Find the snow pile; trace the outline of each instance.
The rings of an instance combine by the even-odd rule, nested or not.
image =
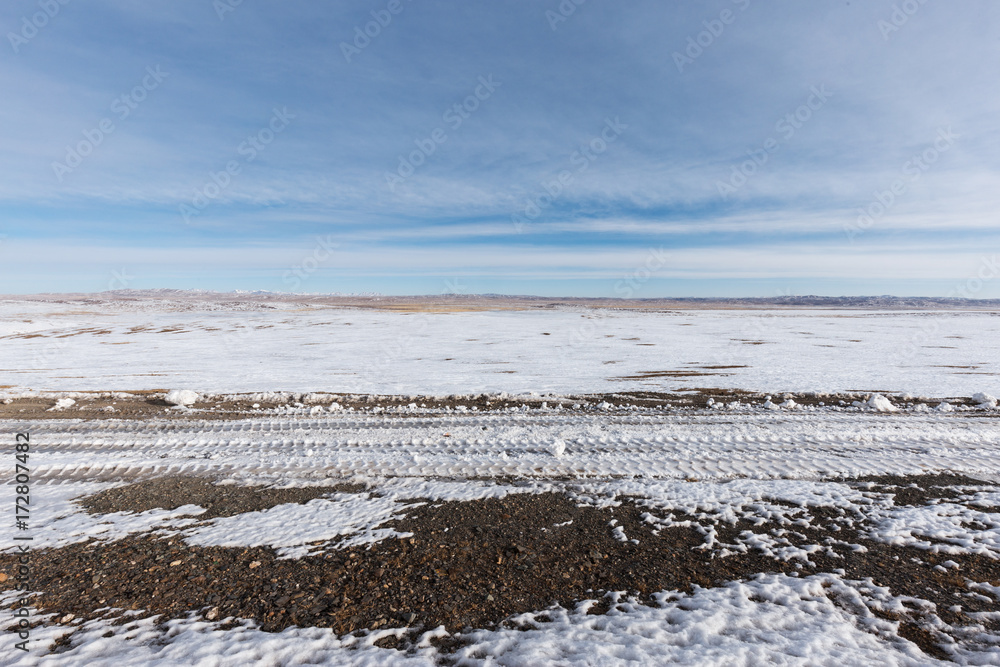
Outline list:
[[[71,398],[59,398],[53,407],[48,410],[51,411],[60,411],[66,409],[75,405],[76,401]]]
[[[936,411],[941,412],[953,412],[954,408],[951,404],[946,401],[942,401],[935,409]]]
[[[887,398],[879,394],[873,394],[865,405],[869,408],[879,412],[897,412],[898,408],[891,403]]]
[[[984,392],[980,392],[972,395],[972,400],[981,406],[992,408],[996,408],[998,403],[997,398]]]
[[[171,405],[188,407],[198,401],[199,397],[198,393],[191,390],[172,390],[167,393],[164,400]]]
[[[562,439],[557,439],[550,445],[550,450],[553,456],[560,457],[565,453],[566,448],[566,444]]]

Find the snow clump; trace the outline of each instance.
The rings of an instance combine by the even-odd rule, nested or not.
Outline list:
[[[979,392],[972,396],[972,400],[979,404],[981,406],[992,408],[996,408],[998,402],[996,397],[983,392]]]
[[[180,406],[191,406],[200,398],[197,392],[190,390],[172,390],[167,393],[164,400],[171,405]]]
[[[75,405],[76,401],[70,398],[62,398],[58,399],[54,406],[49,411],[56,411],[63,410],[72,406]]]
[[[865,404],[868,407],[879,412],[895,412],[899,409],[891,403],[887,398],[879,394],[873,394]]]
[[[564,454],[566,447],[566,443],[562,440],[555,440],[550,447],[550,452],[554,455],[552,456],[560,457]]]

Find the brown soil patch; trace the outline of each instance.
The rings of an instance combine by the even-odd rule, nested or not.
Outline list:
[[[194,504],[205,508],[207,512],[197,515],[198,519],[231,516],[247,512],[261,511],[283,504],[294,503],[301,504],[336,493],[357,493],[364,490],[364,486],[355,484],[341,484],[330,486],[280,489],[229,485],[216,485],[206,478],[172,476],[153,479],[105,490],[82,499],[79,503],[91,514],[107,514],[117,512],[141,512],[158,508],[173,510],[185,505]]]
[[[976,489],[992,488],[991,483],[952,473],[939,473],[913,476],[879,475],[866,476],[855,479],[855,483],[867,483],[864,488],[880,493],[892,494],[894,505],[921,506],[942,501],[954,501]],[[990,511],[989,508],[976,507],[981,511]]]

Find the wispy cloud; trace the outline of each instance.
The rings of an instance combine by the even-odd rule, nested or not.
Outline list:
[[[268,248],[305,248],[317,234],[332,234],[365,257],[364,275],[405,276],[407,271],[480,269],[500,280],[504,275],[576,278],[634,265],[635,256],[664,243],[678,250],[675,275],[843,278],[902,279],[917,262],[959,276],[967,259],[996,241],[1000,101],[989,73],[1000,51],[1000,7],[986,0],[968,0],[961,9],[929,2],[886,40],[879,22],[892,15],[892,2],[767,3],[724,0],[679,6],[644,0],[626,6],[586,3],[553,30],[545,4],[516,1],[465,6],[433,0],[406,5],[360,52],[347,60],[338,44],[352,39],[384,4],[236,5],[220,19],[212,4],[193,0],[151,5],[134,0],[69,3],[37,36],[4,55],[0,86],[11,92],[0,107],[0,231],[10,238],[0,249],[7,259],[15,242],[86,245],[95,258],[120,259],[120,248],[152,253],[166,277],[191,264],[174,250],[228,257],[202,286],[262,286],[261,267],[281,268]],[[933,146],[941,127],[959,136],[852,244],[843,229],[904,172],[906,163]],[[510,216],[565,171],[571,178],[530,225],[514,234]],[[276,108],[294,112],[295,121],[250,161],[239,147],[266,126]],[[607,118],[618,118],[630,128],[583,171],[574,159],[599,133]],[[737,16],[680,72],[673,57],[728,9]],[[198,215],[185,220],[181,210],[235,159],[240,169]],[[412,173],[390,188],[385,177],[440,128],[440,140]],[[121,104],[157,66],[170,75],[121,116]],[[36,3],[19,0],[0,8],[0,24],[14,32]],[[45,280],[68,289],[79,279],[53,264]],[[69,172],[54,168],[82,146],[89,153]],[[501,85],[467,104],[485,78]],[[888,254],[880,267],[865,260],[872,251]],[[105,119],[115,127],[94,141]],[[934,248],[953,247],[934,261]],[[216,281],[226,270],[240,279]]]

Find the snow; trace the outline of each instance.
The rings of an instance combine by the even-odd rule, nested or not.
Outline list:
[[[315,499],[305,504],[284,504],[262,511],[215,519],[204,525],[182,532],[186,543],[199,546],[270,546],[278,550],[279,558],[296,558],[304,556],[320,546],[308,544],[315,542],[332,542],[337,537],[351,535],[350,539],[340,541],[338,548],[369,543],[392,537],[409,536],[387,529],[377,529],[378,525],[401,516],[400,507],[394,498],[363,494],[337,494],[330,499]]]
[[[1000,560],[1000,515],[987,513],[952,503],[941,503],[919,507],[899,507],[873,514],[877,524],[870,533],[873,539],[901,546],[915,546],[935,553],[956,554],[979,554]]]
[[[65,410],[91,388],[121,398],[125,391],[174,386],[166,402],[186,408],[206,397],[245,392],[244,403],[282,403],[280,411],[232,421],[198,420],[198,410],[177,410],[186,418],[167,421],[10,420],[5,429],[32,433],[32,533],[35,549],[142,534],[169,535],[193,545],[268,546],[286,558],[403,536],[388,526],[416,503],[497,498],[515,493],[566,492],[582,504],[606,507],[634,498],[651,527],[694,526],[717,557],[752,551],[803,564],[826,547],[787,540],[795,526],[816,525],[819,507],[844,509],[844,521],[872,540],[948,554],[980,554],[1000,559],[1000,492],[978,488],[924,507],[895,506],[891,494],[843,480],[857,475],[953,472],[1000,482],[1000,424],[995,413],[1000,384],[1000,319],[990,312],[819,310],[630,312],[565,306],[539,311],[416,313],[310,307],[238,308],[208,302],[170,310],[95,300],[89,304],[0,302],[0,346],[12,360],[2,397],[44,396]],[[538,610],[516,618],[520,628],[473,629],[455,659],[456,664],[527,665],[663,664],[939,665],[898,635],[898,625],[870,613],[872,603],[902,611],[902,603],[872,585],[826,574],[806,577],[771,575],[687,594],[663,590],[652,608],[620,597],[607,615],[587,615],[586,608]],[[399,628],[340,638],[316,627],[264,634],[247,621],[225,632],[214,622],[191,618],[167,622],[166,632],[149,619],[116,626],[104,620],[81,623],[68,651],[49,657],[15,651],[16,634],[0,631],[0,662],[28,665],[279,665],[433,665],[443,661],[430,641],[444,630],[426,627],[409,654],[373,645]],[[145,476],[201,475],[230,485],[321,486],[343,481],[362,483],[364,489],[227,517],[204,519],[201,506],[89,516],[74,499]],[[686,390],[695,387],[771,391],[765,402],[710,401],[707,410],[627,409],[603,401],[581,412],[563,411],[583,393]],[[408,395],[408,407],[364,411],[343,405],[351,392]],[[501,414],[478,409],[462,397],[487,391],[522,404]],[[423,394],[457,394],[465,404],[439,416],[418,403]],[[857,404],[817,408],[801,392],[852,392]],[[715,526],[740,520],[779,529],[744,533],[723,545]],[[997,656],[948,646],[958,664],[997,664]],[[32,630],[32,644],[46,647],[67,629],[49,622]],[[613,522],[603,529],[621,541],[642,537]],[[1000,588],[980,581],[981,594],[996,596]],[[0,535],[0,549],[15,546],[8,530]]]
[[[57,391],[154,389],[167,385],[197,388],[202,393],[298,391],[436,395],[478,392],[548,392],[565,393],[684,389],[692,387],[737,388],[764,392],[905,391],[921,396],[958,397],[979,393],[1000,394],[1000,319],[990,312],[952,311],[799,310],[701,310],[644,312],[564,306],[545,310],[430,313],[285,306],[275,301],[268,310],[238,311],[208,301],[181,309],[157,311],[155,302],[138,307],[123,302],[45,303],[11,300],[0,301],[0,339],[8,358],[21,360],[5,379],[11,396],[28,389]],[[692,376],[642,376],[663,371],[700,373]]]
[[[32,493],[38,500],[32,522],[35,548],[156,531],[199,545],[271,546],[284,558],[402,536],[384,525],[417,501],[463,500],[562,490],[588,505],[611,506],[627,495],[649,509],[644,520],[658,526],[691,525],[672,518],[673,510],[698,517],[707,548],[723,557],[734,551],[754,550],[775,558],[805,562],[824,545],[792,545],[777,532],[743,533],[735,544],[719,544],[712,522],[767,521],[785,526],[810,525],[812,507],[842,508],[846,517],[865,517],[869,538],[951,554],[978,553],[1000,558],[1000,517],[986,510],[1000,504],[1000,492],[987,486],[964,490],[956,500],[920,507],[894,506],[890,495],[843,482],[782,478],[813,474],[786,451],[789,441],[824,442],[840,453],[849,440],[874,471],[892,471],[900,458],[889,445],[909,449],[950,437],[956,461],[969,462],[978,448],[990,472],[981,475],[998,481],[997,427],[989,417],[902,416],[879,429],[885,418],[873,413],[855,413],[846,419],[803,418],[798,410],[758,416],[760,431],[746,415],[742,438],[733,437],[734,423],[711,414],[659,422],[646,418],[630,425],[607,413],[556,419],[549,425],[526,419],[505,425],[499,434],[509,460],[551,461],[554,443],[573,443],[558,460],[577,467],[590,439],[604,458],[619,448],[630,457],[643,456],[643,447],[689,435],[685,451],[692,455],[717,443],[719,460],[743,461],[747,468],[773,477],[684,481],[681,469],[661,480],[639,474],[620,479],[537,480],[513,484],[445,478],[469,460],[468,445],[433,440],[424,463],[415,452],[393,462],[392,451],[408,441],[402,420],[384,416],[351,421],[332,431],[352,441],[361,461],[388,460],[386,467],[364,466],[367,470],[400,473],[417,468],[431,471],[425,476],[354,476],[366,489],[229,517],[201,520],[202,508],[190,505],[174,510],[87,516],[73,499],[113,485],[83,480],[94,474],[74,466],[57,472],[42,465]],[[621,598],[608,615],[587,615],[588,602],[573,610],[540,610],[515,618],[521,629],[472,630],[458,653],[459,665],[750,664],[822,665],[849,664],[939,665],[897,634],[898,626],[869,612],[873,599],[890,611],[900,604],[872,586],[828,574],[804,577],[769,575],[687,595],[664,590],[653,608]],[[443,631],[426,628],[420,648],[407,654],[373,646],[376,640],[401,629],[384,629],[357,637],[337,637],[327,630],[292,628],[278,634],[262,633],[248,622],[228,631],[218,630],[219,623],[190,618],[168,622],[164,631],[147,619],[116,627],[102,620],[81,624],[69,650],[51,658],[14,651],[15,633],[0,632],[0,654],[20,665],[207,664],[216,665],[335,664],[436,664],[441,656],[429,641]],[[147,436],[157,454],[200,463],[186,471],[225,477],[228,483],[269,481],[278,485],[311,486],[329,483],[320,469],[295,463],[307,451],[324,448],[326,436],[307,442],[302,435],[324,431],[336,422],[303,418],[297,421],[192,422],[169,438],[160,428],[176,431],[178,424],[57,422],[38,423],[39,461],[87,450],[95,471],[144,449]],[[421,420],[424,432],[443,422],[456,437],[493,424],[494,415],[470,415]],[[997,656],[950,645],[958,664],[989,664]],[[65,631],[65,626],[48,624],[32,630],[34,646],[46,646]],[[770,440],[778,444],[773,465],[751,453],[764,453]],[[632,538],[614,520],[606,530],[622,542]],[[614,434],[612,438],[581,438],[573,429]],[[247,450],[238,445],[240,433],[255,434]],[[997,592],[988,584],[981,584],[984,595]],[[12,547],[9,530],[0,547]],[[122,470],[142,470],[126,461]],[[930,455],[918,452],[925,466]]]
[[[124,512],[102,515],[86,514],[74,499],[95,493],[116,485],[87,482],[77,482],[69,484],[32,484],[31,536],[33,549],[53,548],[86,541],[90,539],[103,540],[115,540],[133,534],[171,528],[179,528],[196,522],[195,516],[205,511],[196,505],[186,505],[173,510],[155,509],[139,513]],[[0,537],[0,549],[10,549],[16,546],[13,533]]]
[[[879,412],[897,412],[898,408],[891,403],[887,398],[879,394],[873,394],[867,403],[868,407]]]
[[[171,390],[166,395],[164,400],[171,405],[182,406],[190,406],[197,402],[199,398],[198,393],[191,390]]]
[[[971,397],[974,402],[992,408],[997,407],[997,398],[983,392],[978,392]]]
[[[874,412],[813,412],[801,408],[792,411],[659,413],[623,414],[610,412],[576,413],[529,412],[408,417],[389,414],[359,415],[346,411],[317,418],[302,416],[232,420],[102,421],[49,420],[11,423],[9,431],[31,431],[39,455],[33,459],[34,478],[39,481],[113,481],[138,475],[197,474],[229,478],[241,483],[295,484],[356,477],[515,478],[529,479],[625,477],[714,480],[746,477],[761,479],[806,479],[873,474],[915,474],[946,470],[974,475],[999,473],[1000,421],[989,414],[975,412],[882,414]],[[552,456],[556,440],[566,444],[563,456]]]
[[[895,633],[895,624],[873,616],[855,590],[834,574],[798,578],[782,575],[762,575],[754,580],[712,589],[697,589],[689,595],[666,591],[658,594],[659,606],[643,606],[615,594],[613,610],[603,616],[585,613],[592,603],[584,602],[573,610],[555,608],[514,618],[521,629],[474,630],[465,636],[468,643],[455,654],[459,664],[516,666],[550,664],[577,665],[675,664],[680,665],[858,665],[915,666],[946,664],[933,659]],[[436,665],[441,656],[428,640],[443,633],[439,630],[427,631],[412,654],[374,647],[374,642],[400,630],[386,629],[358,637],[336,637],[330,630],[291,628],[279,633],[263,633],[247,621],[228,631],[218,630],[219,623],[190,618],[168,621],[165,633],[156,629],[154,620],[144,619],[117,626],[102,620],[80,624],[69,649],[53,658],[15,651],[16,633],[0,633],[0,653],[14,665],[116,667],[121,664],[230,666],[331,664],[344,665]],[[45,625],[33,629],[32,642],[43,647],[67,631],[64,626]],[[851,598],[859,610],[852,613],[832,601],[837,596]],[[953,648],[959,663],[985,657]]]
[[[268,546],[276,549],[282,558],[296,558],[328,546],[335,548],[367,544],[404,535],[380,526],[419,504],[414,500],[461,501],[503,497],[511,493],[529,493],[551,490],[551,484],[541,483],[513,486],[483,482],[457,482],[411,478],[367,479],[374,489],[371,493],[336,493],[327,498],[314,499],[304,504],[281,504],[266,510],[204,520],[198,518],[206,509],[190,503],[173,510],[155,509],[138,513],[87,514],[76,500],[123,484],[83,482],[34,485],[33,494],[38,500],[31,522],[34,548],[55,548],[90,540],[113,541],[144,532],[182,537],[188,544],[202,546]],[[17,547],[12,534],[0,535],[0,550]],[[315,486],[317,481],[298,478],[296,486]]]

